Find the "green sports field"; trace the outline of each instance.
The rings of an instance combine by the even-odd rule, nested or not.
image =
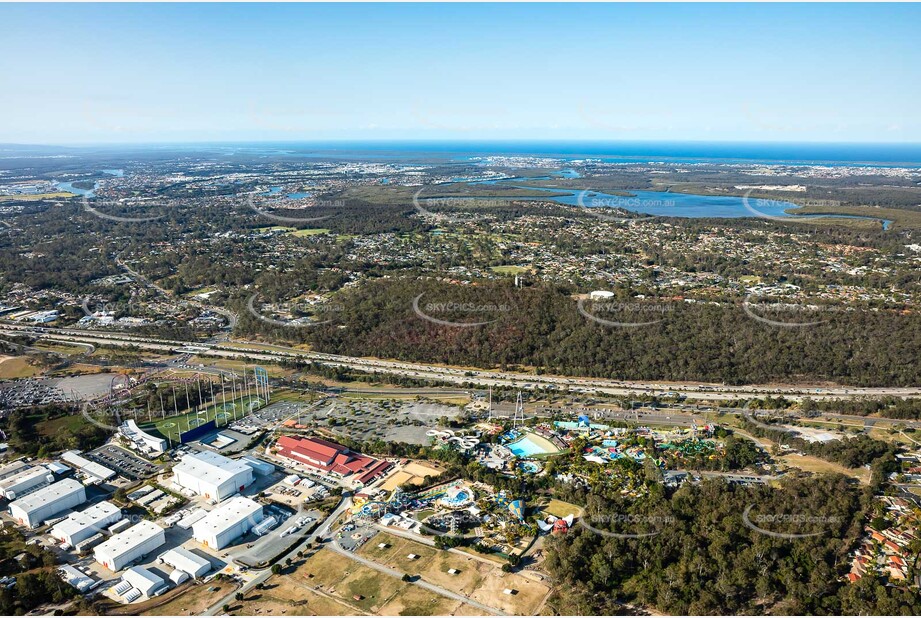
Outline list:
[[[247,413],[259,409],[265,405],[264,399],[254,396],[244,397],[210,406],[205,410],[199,413],[191,412],[172,416],[139,425],[144,429],[154,434],[170,440],[175,444],[179,442],[180,433],[186,432],[210,421],[216,419],[218,427],[225,426],[237,419],[242,419]]]

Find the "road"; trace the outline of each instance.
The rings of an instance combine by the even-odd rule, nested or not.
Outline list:
[[[212,344],[145,337],[129,333],[103,332],[66,328],[39,327],[16,324],[0,323],[0,334],[15,335],[28,334],[52,341],[77,342],[116,347],[135,346],[139,348],[161,352],[194,345],[199,356],[258,360],[272,363],[295,359],[307,362],[314,361],[325,365],[456,384],[472,384],[479,387],[504,386],[526,390],[547,389],[589,394],[598,393],[623,396],[679,394],[691,400],[728,400],[745,397],[782,396],[792,400],[808,397],[817,400],[891,396],[902,397],[921,397],[921,387],[880,387],[876,388],[795,386],[789,385],[755,385],[737,386],[697,383],[640,382],[556,376],[447,367],[439,365],[319,353],[278,345],[267,345],[244,341]]]
[[[309,534],[276,562],[283,564],[288,558],[295,558],[298,552],[304,549],[307,544],[324,535],[328,535],[330,527],[350,505],[351,501],[348,496],[344,496],[335,510]],[[223,614],[223,606],[226,604],[233,605],[236,595],[240,593],[246,594],[257,585],[264,582],[272,575],[271,568],[263,569],[256,577],[246,583],[240,588],[227,595],[206,610],[203,615],[213,616],[219,613]]]
[[[478,602],[465,596],[424,581],[419,577],[415,577],[410,583],[445,597],[460,601],[480,610],[495,615],[509,615],[503,611]],[[340,547],[338,542],[334,540],[327,547],[332,550],[361,564],[397,579],[401,579],[404,573],[350,552]]]

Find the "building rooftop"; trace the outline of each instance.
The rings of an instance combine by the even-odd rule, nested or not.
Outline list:
[[[174,469],[174,472],[181,472],[198,478],[210,484],[219,485],[239,474],[248,472],[252,469],[243,463],[212,452],[204,451],[185,455]]]
[[[100,522],[105,520],[116,514],[120,513],[120,508],[107,501],[102,501],[82,511],[70,514],[66,519],[55,525],[51,531],[52,535],[56,537],[72,535],[88,527],[96,526]]]
[[[85,487],[79,481],[72,479],[65,479],[39,489],[11,503],[11,505],[21,509],[25,512],[32,512],[63,497],[68,496],[76,492],[81,490],[85,491]]]
[[[95,548],[97,554],[102,553],[111,556],[119,556],[132,550],[140,544],[164,532],[163,528],[156,524],[146,520],[142,521],[120,533],[116,534],[106,541]]]
[[[95,477],[100,480],[107,480],[117,475],[114,471],[82,456],[79,451],[72,450],[62,453],[61,459],[77,467],[82,471]]]
[[[327,472],[331,472],[344,476],[368,472],[380,464],[377,459],[352,451],[346,447],[323,439],[282,436],[277,442],[278,454]]]
[[[144,567],[137,566],[127,569],[121,578],[145,594],[148,595],[166,586],[165,580]]]
[[[180,570],[190,574],[194,574],[201,568],[207,566],[210,571],[211,565],[210,561],[182,547],[177,547],[164,553],[160,558],[166,563]]]
[[[50,472],[43,467],[27,467],[17,471],[11,475],[4,478],[0,479],[0,490],[5,491],[24,481],[46,477]]]
[[[262,506],[249,498],[238,496],[227,501],[212,511],[204,518],[192,525],[196,536],[209,535],[214,535],[241,521],[261,511]]]

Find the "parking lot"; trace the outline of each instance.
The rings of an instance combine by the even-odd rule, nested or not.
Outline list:
[[[88,453],[87,456],[98,463],[114,470],[119,474],[132,480],[136,480],[151,477],[160,471],[159,466],[148,462],[119,447],[109,444]]]

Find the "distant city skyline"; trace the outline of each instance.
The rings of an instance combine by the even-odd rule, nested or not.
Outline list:
[[[1,4],[4,35],[0,40],[0,78],[9,91],[0,100],[0,143],[43,144],[236,141],[543,140],[576,141],[921,142],[921,44],[917,35],[921,6],[848,4],[638,5],[490,4],[486,5],[148,4]]]

